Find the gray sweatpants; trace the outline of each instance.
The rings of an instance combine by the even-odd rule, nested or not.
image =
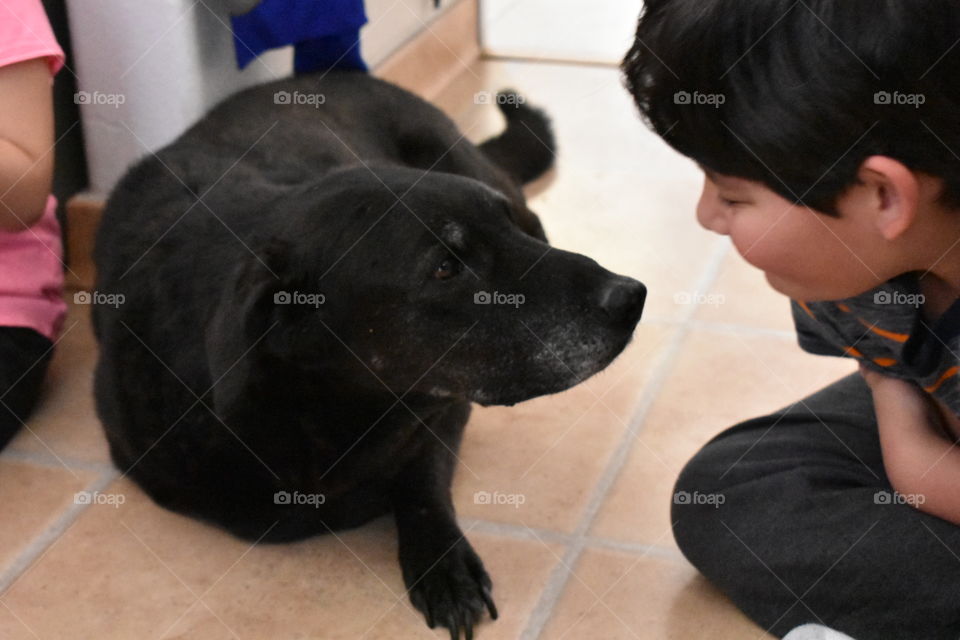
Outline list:
[[[960,527],[923,513],[908,503],[921,498],[894,494],[884,471],[870,390],[856,373],[783,410],[739,424],[716,436],[689,461],[677,481],[672,517],[675,537],[686,558],[754,621],[780,638],[800,623],[816,622],[838,629],[860,640],[958,640],[960,636]]]

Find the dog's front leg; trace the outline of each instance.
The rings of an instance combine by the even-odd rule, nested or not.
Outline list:
[[[465,537],[456,521],[450,493],[450,487],[461,435],[469,413],[468,403],[453,408],[438,420],[428,422],[431,433],[424,433],[425,443],[422,453],[407,465],[394,484],[392,498],[399,540],[399,559],[406,588],[414,606],[424,614],[428,625],[432,628],[439,624],[448,628],[452,640],[457,640],[463,631],[466,640],[472,639],[474,625],[482,618],[484,608],[488,609],[492,618],[497,619],[497,611],[491,595],[492,584],[482,562]]]

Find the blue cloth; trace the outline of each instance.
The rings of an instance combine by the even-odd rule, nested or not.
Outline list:
[[[360,55],[359,28],[367,22],[362,0],[263,0],[255,9],[241,16],[233,16],[232,21],[238,66],[242,69],[264,51],[293,44],[295,48],[294,66],[297,73],[338,68],[368,70]]]

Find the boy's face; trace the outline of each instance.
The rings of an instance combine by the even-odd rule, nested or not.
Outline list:
[[[744,260],[763,271],[772,288],[794,299],[806,301],[835,300],[856,296],[878,286],[902,272],[885,250],[886,244],[866,212],[857,206],[858,198],[842,198],[839,204],[840,217],[832,217],[786,200],[762,184],[705,170],[704,188],[697,209],[698,221],[704,228],[729,237]]]

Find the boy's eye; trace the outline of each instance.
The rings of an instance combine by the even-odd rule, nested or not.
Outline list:
[[[730,207],[744,203],[741,201],[731,200],[726,198],[720,197],[721,204],[727,207]]]

